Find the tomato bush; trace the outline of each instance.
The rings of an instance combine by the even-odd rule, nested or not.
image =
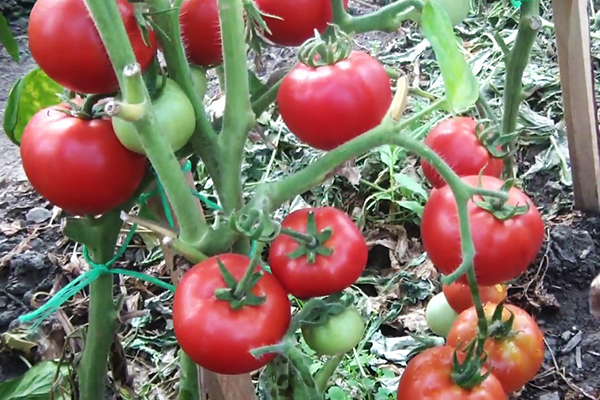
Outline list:
[[[216,373],[229,375],[249,373],[265,365],[274,358],[275,354],[268,354],[256,359],[249,351],[263,346],[276,344],[284,337],[291,320],[291,306],[286,292],[272,275],[265,273],[251,291],[258,296],[266,296],[266,301],[258,306],[245,305],[239,310],[232,309],[230,302],[215,298],[215,290],[227,287],[218,265],[219,259],[236,280],[240,281],[251,261],[247,256],[229,253],[212,257],[196,265],[184,274],[175,292],[173,307],[173,321],[175,334],[178,342],[185,353],[200,366]]]
[[[362,338],[365,326],[364,322],[355,308],[348,308],[338,315],[330,316],[326,323],[319,325],[303,325],[301,329],[303,337],[309,347],[315,351],[318,355],[334,355],[343,354],[351,350],[359,344]]]
[[[187,55],[192,63],[202,66],[209,66],[222,63],[223,58],[220,26],[218,6],[217,0],[185,0],[181,3],[180,14],[180,22],[182,39],[184,43]]]
[[[152,106],[154,112],[161,132],[166,138],[174,151],[178,150],[188,142],[195,129],[196,121],[194,109],[192,104],[180,87],[172,80],[168,78],[163,90],[159,97],[153,101]],[[117,136],[123,145],[130,150],[141,154],[145,154],[144,150],[133,123],[117,118],[113,118],[112,121],[115,132]]]
[[[500,338],[488,338],[485,343],[484,348],[488,355],[489,367],[501,383],[507,393],[512,393],[522,388],[526,383],[534,378],[541,367],[544,359],[544,339],[543,335],[534,319],[522,309],[513,305],[504,305],[502,321],[508,320],[512,311],[515,318],[512,329],[506,337]],[[456,347],[467,343],[477,336],[477,316],[474,306],[461,314],[454,324],[447,338],[447,345]],[[489,303],[483,307],[488,320],[494,313],[498,304]]]
[[[449,285],[443,285],[442,288],[444,294],[449,304],[455,312],[460,313],[473,306],[473,301],[469,287],[467,284],[460,282],[455,282]],[[498,285],[488,286],[479,286],[480,295],[482,303],[499,303],[505,300],[507,296],[507,286],[499,284]]]
[[[51,203],[74,215],[101,214],[122,204],[132,196],[142,181],[148,160],[143,156],[129,151],[120,143],[114,132],[109,119],[98,119],[86,120],[77,118],[58,110],[58,107],[50,107],[42,110],[35,114],[26,126],[21,141],[20,152],[25,173],[33,188]],[[60,106],[67,109],[66,103]]]
[[[291,2],[276,0],[255,0],[260,11],[278,18],[262,16],[272,34],[265,32],[265,36],[271,41],[276,44],[284,46],[298,46],[315,35],[315,29],[320,33],[324,32],[327,26],[332,20],[331,0],[298,0]],[[344,0],[344,4],[347,8],[348,0]]]
[[[269,263],[273,274],[290,294],[302,299],[327,295],[341,291],[353,284],[360,276],[367,263],[368,251],[365,239],[350,217],[342,211],[331,207],[301,209],[293,212],[284,219],[281,225],[282,229],[289,229],[303,233],[307,232],[308,213],[313,211],[317,229],[320,231],[326,228],[332,228],[333,234],[323,245],[333,250],[331,256],[317,255],[314,263],[310,263],[306,256],[291,259],[289,255],[298,249],[300,245],[296,240],[285,234],[281,234],[272,242],[269,253]]]
[[[357,51],[353,51],[348,58],[333,65],[313,67],[300,63],[285,77],[280,87],[277,100],[282,118],[292,133],[305,143],[317,149],[330,150],[366,132],[379,124],[387,112],[392,100],[390,81],[382,64],[367,53]]]
[[[436,400],[440,399],[447,400],[507,400],[508,398],[501,385],[494,375],[490,375],[479,385],[471,389],[464,389],[454,383],[451,377],[452,360],[454,348],[449,346],[443,346],[430,348],[419,354],[410,361],[402,374],[398,388],[397,400]]]
[[[469,117],[454,117],[438,123],[425,138],[425,144],[444,159],[457,175],[461,176],[478,175],[483,169],[483,174],[499,178],[503,169],[503,160],[492,157],[488,150],[480,142],[476,132],[477,121]],[[440,188],[446,184],[443,179],[429,163],[422,161],[421,163],[424,175],[434,188]]]
[[[431,331],[437,335],[446,337],[452,325],[458,316],[458,315],[450,306],[443,293],[438,293],[429,301],[426,310],[426,316],[427,324]]]
[[[517,277],[533,262],[542,245],[544,237],[544,225],[541,215],[527,195],[517,188],[513,187],[508,192],[509,197],[508,202],[511,206],[528,204],[531,208],[525,213],[504,221],[498,219],[490,212],[476,205],[471,198],[468,203],[468,210],[475,251],[474,262],[478,285],[489,286],[505,282]],[[449,185],[432,192],[424,208],[421,226],[421,230],[424,247],[434,265],[444,274],[450,274],[459,266],[462,260],[459,226],[455,198]],[[496,190],[502,188],[503,182],[495,177],[482,176],[482,188]],[[478,185],[479,176],[468,176],[461,179],[466,183],[474,186]],[[466,275],[459,279],[465,284]]]
[[[103,43],[83,0],[38,0],[31,11],[28,28],[29,44],[32,56],[44,72],[51,78],[69,90],[82,93],[111,93],[118,89],[117,78]],[[143,71],[149,66],[155,55],[157,47],[155,32],[148,30],[149,43],[145,43],[143,35],[134,14],[134,7],[126,0],[116,0],[130,41],[138,62]]]

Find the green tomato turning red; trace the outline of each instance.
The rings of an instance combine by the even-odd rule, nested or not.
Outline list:
[[[193,107],[190,101],[180,87],[172,80],[167,78],[167,82],[161,95],[153,102],[152,107],[157,119],[158,126],[162,134],[164,135],[174,151],[176,151],[183,147],[189,140],[195,129],[196,123],[195,115]],[[145,154],[145,153],[133,123],[117,118],[113,118],[112,121],[115,132],[117,136],[123,145],[130,150],[140,154]]]
[[[363,320],[355,308],[348,308],[340,314],[332,316],[323,325],[305,325],[301,328],[303,337],[308,346],[320,355],[336,355],[343,354],[351,350],[358,345],[362,338],[365,326]]]

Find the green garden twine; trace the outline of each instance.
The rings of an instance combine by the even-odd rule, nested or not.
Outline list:
[[[111,267],[125,252],[133,237],[137,229],[137,224],[133,224],[123,243],[113,258],[106,263],[100,264],[93,262],[90,258],[87,247],[83,245],[83,257],[90,267],[89,270],[75,279],[52,296],[44,305],[32,312],[19,316],[18,320],[22,323],[32,323],[32,328],[35,329],[46,319],[61,308],[65,302],[104,274],[118,274],[132,277],[149,282],[155,285],[174,292],[176,287],[164,282],[155,277],[140,272]],[[160,181],[156,176],[157,187],[161,200],[165,215],[170,226],[174,228],[174,221],[165,191]],[[196,191],[190,188],[192,194],[196,197],[208,207],[214,210],[221,210],[220,206]],[[138,198],[138,203],[144,202],[151,196],[155,194],[156,190],[151,192],[143,194]],[[191,162],[188,160],[182,168],[184,173],[191,171]],[[252,258],[256,248],[257,243],[253,241],[250,256]]]

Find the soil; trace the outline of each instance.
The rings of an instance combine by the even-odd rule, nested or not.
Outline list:
[[[528,385],[518,398],[551,400],[600,399],[600,321],[595,320],[589,312],[588,295],[590,282],[600,271],[600,216],[582,213],[573,209],[571,188],[561,186],[553,175],[540,174],[526,182],[526,190],[544,214],[547,225],[547,233],[544,247],[535,264],[513,286],[510,292],[511,301],[525,308],[535,316],[546,336],[547,348],[544,366],[537,379]],[[32,191],[22,170],[17,147],[0,132],[0,157],[2,164],[0,171],[0,333],[5,332],[23,312],[32,309],[31,304],[35,293],[51,291],[56,279],[62,276],[61,268],[73,247],[61,236],[59,222],[51,219],[52,207]],[[0,120],[11,85],[34,65],[28,53],[24,25],[26,13],[20,12],[13,22],[13,28],[18,32],[22,59],[20,65],[13,62],[0,47]],[[16,352],[0,351],[0,382],[23,373],[28,368]],[[280,62],[275,56],[267,60],[271,70]],[[524,165],[534,157],[526,151],[521,157]]]

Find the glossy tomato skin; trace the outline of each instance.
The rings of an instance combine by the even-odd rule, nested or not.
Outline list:
[[[517,188],[512,187],[509,192],[508,205],[531,205],[528,212],[505,221],[498,220],[489,212],[477,206],[470,200],[468,204],[469,219],[476,254],[474,261],[478,285],[490,286],[506,282],[517,277],[533,262],[543,243],[544,235],[544,224],[540,213],[527,195]],[[421,230],[424,247],[436,268],[445,274],[450,274],[460,265],[462,258],[457,210],[454,196],[448,185],[432,192],[424,208],[421,226]],[[493,177],[482,176],[482,188],[497,190],[502,187],[503,181]],[[473,186],[478,186],[478,176],[461,177],[464,182]],[[458,281],[466,283],[466,276],[462,276]]]
[[[296,241],[287,235],[281,234],[272,242],[269,254],[269,262],[273,274],[290,294],[301,299],[323,296],[342,291],[354,283],[360,276],[366,266],[368,255],[368,251],[365,239],[350,217],[343,212],[332,207],[302,209],[292,212],[283,221],[280,227],[294,230],[303,233],[307,232],[307,213],[313,210],[318,231],[330,227],[334,231],[331,237],[324,245],[333,249],[333,254],[328,257],[317,255],[315,264],[310,264],[305,256],[291,259],[287,256],[300,246]]]
[[[228,302],[215,298],[215,290],[227,287],[221,274],[217,259],[221,261],[237,281],[241,280],[251,260],[247,256],[236,254],[222,254],[210,258],[196,265],[184,274],[175,292],[173,310],[174,331],[178,342],[185,353],[196,363],[206,369],[219,374],[234,375],[249,373],[265,365],[274,358],[275,354],[269,354],[257,359],[249,352],[253,349],[278,343],[285,335],[291,320],[291,306],[286,292],[272,275],[265,274],[251,292],[258,296],[266,295],[266,300],[261,306],[245,306],[238,310],[233,310]]]
[[[147,161],[144,156],[131,152],[122,146],[115,134],[109,119],[82,120],[57,110],[55,106],[40,111],[31,118],[23,133],[20,149],[24,170],[33,188],[51,203],[74,215],[101,214],[120,205],[130,198],[141,183],[146,169]]]
[[[504,305],[503,320],[508,320],[510,316],[509,309],[515,316],[511,337],[501,340],[490,338],[486,341],[484,348],[488,355],[488,360],[489,367],[503,386],[505,391],[510,394],[520,389],[529,381],[535,378],[542,365],[544,358],[544,337],[535,320],[523,310],[513,305]],[[456,347],[463,343],[467,343],[477,335],[477,316],[474,306],[461,314],[454,324],[447,338],[447,345]],[[490,320],[498,304],[489,303],[484,306],[485,314]]]
[[[182,89],[173,80],[166,78],[167,82],[160,96],[152,102],[152,106],[161,133],[165,136],[173,151],[179,150],[188,142],[194,131],[196,126],[196,121],[194,109],[192,104]],[[141,154],[145,153],[137,132],[133,123],[117,118],[113,118],[112,122],[116,135],[124,146],[130,150]]]
[[[492,157],[488,150],[482,145],[477,136],[476,131],[477,121],[469,117],[454,117],[438,123],[425,139],[424,143],[445,160],[457,175],[461,176],[478,175],[483,168],[483,174],[499,178],[503,169],[503,160]],[[422,159],[421,165],[425,176],[435,189],[445,186],[445,181],[430,164]]]
[[[348,59],[341,61],[336,64],[314,68],[300,63],[283,79],[278,95],[278,104],[282,118],[292,133],[305,143],[317,149],[330,150],[364,133],[380,124],[391,103],[392,95],[389,78],[380,62],[364,52],[353,51]]]
[[[33,57],[43,71],[51,78],[69,90],[82,93],[110,93],[118,90],[118,81],[103,43],[83,0],[38,0],[32,9],[28,29],[30,49]],[[143,36],[135,18],[133,6],[126,0],[116,0],[119,10],[137,60],[143,71],[149,66],[156,52],[157,47],[155,31],[148,30],[149,45],[145,44]]]
[[[221,64],[223,59],[221,33],[217,0],[184,0],[181,5],[180,12],[181,35],[184,43],[187,55],[191,62],[200,66],[209,66]]]
[[[470,390],[464,389],[453,383],[451,376],[452,359],[454,347],[446,346],[428,348],[412,359],[408,364],[401,377],[397,394],[397,400],[509,400],[500,383],[493,375],[489,375],[480,385]]]
[[[293,1],[273,0],[255,0],[260,11],[278,17],[278,18],[263,16],[264,20],[272,34],[265,32],[265,36],[274,43],[283,46],[298,46],[314,36],[315,29],[320,33],[324,32],[328,25],[332,20],[331,0],[297,0]],[[344,5],[346,8],[349,0],[344,0]]]
[[[444,294],[451,308],[458,314],[473,306],[472,298],[468,284],[460,282],[455,282],[449,285],[443,285],[442,288]],[[499,284],[498,285],[488,286],[479,286],[480,295],[482,303],[500,303],[506,299],[507,295],[507,286]]]
[[[337,355],[347,353],[359,344],[362,338],[365,326],[361,316],[355,308],[348,308],[338,315],[332,316],[325,324],[319,325],[306,325],[302,326],[302,334],[305,341],[310,348],[320,355]]]

